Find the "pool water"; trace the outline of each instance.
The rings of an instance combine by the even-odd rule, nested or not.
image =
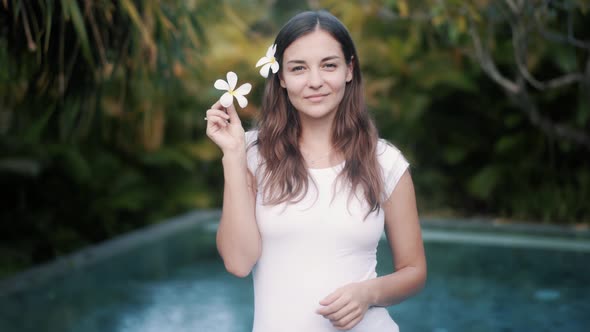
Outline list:
[[[251,331],[253,308],[251,278],[240,279],[227,274],[215,251],[213,233],[196,226],[192,231],[169,236],[84,268],[74,269],[67,274],[29,288],[0,295],[0,331],[5,332],[106,332],[196,332],[200,331],[231,332]],[[590,252],[537,249],[426,241],[426,248],[429,271],[427,285],[421,293],[403,303],[388,309],[402,331],[450,332],[455,331],[588,331],[590,307]],[[392,264],[386,241],[382,241],[378,250],[378,274],[392,272]]]

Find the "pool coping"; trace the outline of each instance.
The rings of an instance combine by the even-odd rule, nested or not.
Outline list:
[[[421,218],[424,241],[442,242],[534,248],[543,248],[555,250],[565,250],[583,252],[590,252],[590,230],[566,226],[498,222],[498,220],[481,218],[473,219]],[[64,274],[70,271],[78,270],[123,252],[133,249],[150,242],[194,227],[207,221],[218,219],[221,215],[221,210],[198,210],[165,220],[150,226],[117,236],[101,243],[88,247],[0,280],[0,298],[19,291],[32,287],[50,279]],[[209,223],[204,228],[214,231],[217,223]]]
[[[216,218],[220,218],[221,210],[200,210],[190,212],[128,233],[122,234],[98,244],[89,246],[78,251],[59,257],[52,261],[37,266],[0,280],[0,298],[14,292],[28,288],[71,271],[78,270],[121,253],[138,247],[144,244],[193,227],[197,224]]]

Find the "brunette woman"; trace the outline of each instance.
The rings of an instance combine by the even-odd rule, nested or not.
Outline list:
[[[254,332],[299,331],[333,331],[340,330],[382,332],[399,331],[385,307],[401,302],[421,290],[426,280],[426,265],[413,185],[406,160],[398,149],[380,137],[364,103],[359,59],[348,31],[337,18],[325,11],[301,13],[289,20],[276,37],[276,59],[280,66],[278,73],[270,75],[267,79],[257,128],[245,133],[234,106],[223,108],[218,102],[207,111],[207,134],[223,151],[222,161],[225,179],[222,215],[217,235],[218,250],[229,272],[241,278],[253,273],[255,301]],[[385,230],[396,269],[390,275],[376,276],[376,246]]]

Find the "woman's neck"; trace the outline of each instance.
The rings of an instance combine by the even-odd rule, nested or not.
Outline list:
[[[312,168],[324,168],[333,166],[340,163],[342,159],[339,153],[333,149],[332,138],[332,124],[327,122],[319,122],[307,123],[303,124],[299,144],[299,149],[308,166]]]
[[[328,149],[332,148],[332,124],[324,121],[319,121],[315,122],[307,122],[302,124],[301,131],[301,135],[299,141],[299,147],[309,153],[326,151]]]

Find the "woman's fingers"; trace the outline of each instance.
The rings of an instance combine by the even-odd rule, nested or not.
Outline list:
[[[207,128],[207,132],[210,133],[215,133],[218,129],[227,127],[229,125],[226,120],[222,119],[218,117],[208,117],[207,120],[208,123]]]
[[[340,330],[347,330],[358,324],[362,319],[368,308],[368,304],[366,300],[366,296],[363,295],[363,284],[359,283],[352,283],[336,290],[320,301],[320,305],[324,306],[317,310],[317,313],[323,316],[331,322],[334,327]]]
[[[329,319],[330,316],[336,313],[346,306],[350,302],[350,298],[341,294],[340,290],[337,290],[324,299],[320,301],[320,304],[324,306],[316,311],[319,314]]]
[[[333,322],[337,322],[341,320],[345,317],[353,312],[357,309],[358,309],[358,306],[353,305],[352,303],[348,303],[343,306],[337,311],[329,315],[325,316],[325,318],[326,318]]]
[[[349,326],[360,317],[362,318],[362,310],[356,306],[350,304],[345,307],[341,309],[338,313],[329,318],[333,326],[340,329],[349,328],[356,324]]]
[[[350,317],[346,317],[346,319],[344,319],[348,322],[341,324],[343,325],[334,325],[334,327],[340,330],[349,330],[355,326],[361,321],[362,317],[363,316],[358,315],[354,316],[351,315]]]
[[[230,123],[235,124],[241,124],[241,120],[240,120],[236,110],[233,104],[226,109],[229,116]]]
[[[229,108],[224,108],[219,101],[212,105],[210,109],[206,111],[206,116],[205,118],[207,122],[206,135],[225,153],[232,153],[234,150],[240,152],[244,147],[244,131],[237,113],[232,104]]]
[[[226,121],[230,119],[230,115],[229,115],[224,111],[217,109],[209,109],[206,113],[207,120],[210,120],[216,118],[221,118],[225,120]]]
[[[212,109],[224,110],[224,109],[221,105],[220,101],[219,100],[211,106],[211,110]]]
[[[221,105],[220,101],[217,101],[216,103],[212,105],[210,110],[207,111],[207,118],[209,118],[209,111],[211,111],[213,115],[214,114],[220,115],[230,123],[236,125],[241,125],[241,121],[237,112],[234,105],[232,103],[230,106],[226,108]],[[221,115],[222,113],[228,116],[225,116]]]
[[[210,113],[208,112],[206,117],[207,121],[207,133],[209,134],[217,131],[218,129],[227,127],[228,125],[227,119],[223,116],[218,115],[213,112]]]

